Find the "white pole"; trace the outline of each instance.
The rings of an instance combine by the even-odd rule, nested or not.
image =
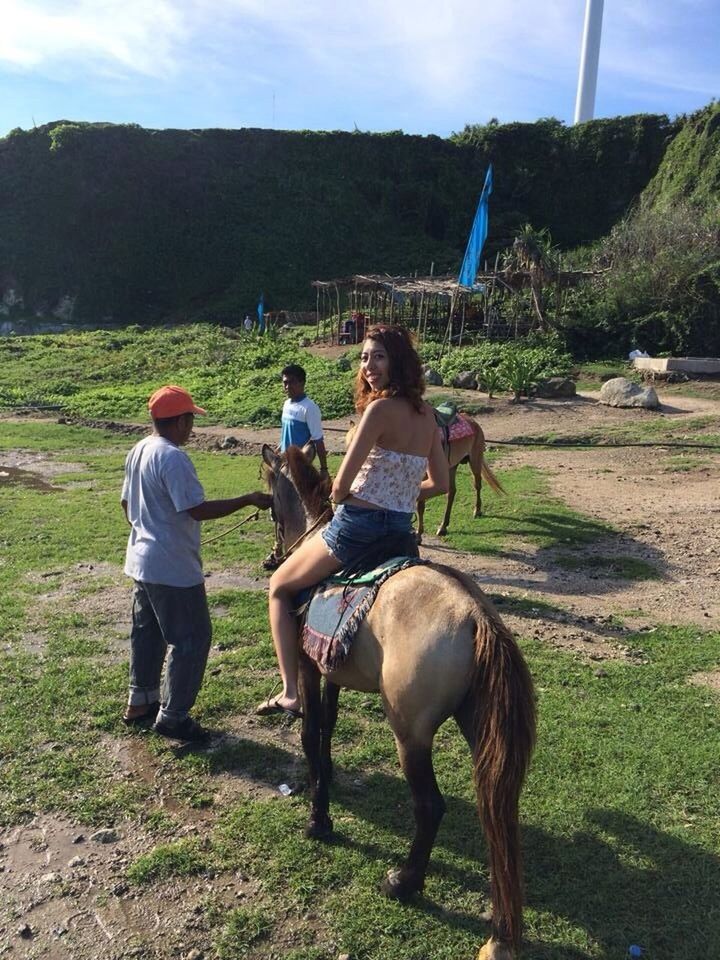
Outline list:
[[[593,119],[594,114],[597,80],[604,0],[587,0],[577,93],[575,109],[574,124],[581,123]]]

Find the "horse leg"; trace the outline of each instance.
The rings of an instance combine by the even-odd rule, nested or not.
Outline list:
[[[418,527],[416,537],[419,546],[422,542],[422,538],[424,531],[424,523],[425,501],[419,500],[416,505],[416,509],[418,521]]]
[[[469,463],[473,478],[476,497],[473,516],[478,519],[482,514],[482,508],[481,493],[485,446],[485,439],[482,429],[478,427],[478,432],[474,440],[469,457]]]
[[[320,735],[320,760],[324,776],[328,784],[332,783],[333,775],[333,769],[331,753],[331,742],[337,718],[340,687],[326,680],[323,688],[322,699],[322,719]]]
[[[449,488],[446,500],[446,507],[444,516],[441,524],[437,531],[437,536],[442,536],[446,535],[450,519],[452,508],[456,493],[456,480],[457,466],[449,468]]]
[[[300,656],[299,679],[304,712],[301,740],[308,764],[310,784],[310,817],[304,834],[309,838],[324,839],[332,833],[333,825],[329,813],[329,786],[322,757],[322,706],[320,688],[320,673],[306,656]],[[329,758],[329,736],[327,750]]]
[[[382,886],[383,893],[394,899],[405,900],[423,889],[426,872],[431,852],[439,826],[445,811],[445,803],[437,784],[432,763],[432,742],[425,744],[401,739],[396,735],[398,753],[401,764],[412,793],[416,828],[415,834],[407,860],[401,868],[390,870]]]

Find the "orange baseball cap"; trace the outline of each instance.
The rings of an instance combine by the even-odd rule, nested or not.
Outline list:
[[[152,394],[148,402],[148,408],[153,419],[165,419],[189,413],[205,415],[206,411],[195,404],[189,392],[180,386],[174,385],[166,385],[161,387]]]

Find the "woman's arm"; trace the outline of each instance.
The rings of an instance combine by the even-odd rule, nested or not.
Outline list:
[[[424,501],[434,496],[447,493],[449,489],[449,469],[447,457],[443,449],[439,429],[434,429],[431,449],[428,461],[427,477],[422,482],[420,486],[419,500]]]
[[[384,421],[383,404],[388,401],[380,399],[373,402],[366,408],[351,441],[346,454],[338,471],[332,487],[331,498],[335,503],[339,503],[347,497],[350,491],[350,487],[358,472],[373,447],[380,437]]]

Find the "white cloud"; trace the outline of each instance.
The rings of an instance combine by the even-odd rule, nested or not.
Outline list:
[[[76,2],[31,2],[27,0],[4,0],[0,46],[0,60],[25,70],[42,68],[57,62],[89,66],[106,70],[110,68],[153,76],[167,75],[176,69],[175,47],[186,36],[179,4],[164,0],[154,0],[150,3],[142,0],[80,0]]]

